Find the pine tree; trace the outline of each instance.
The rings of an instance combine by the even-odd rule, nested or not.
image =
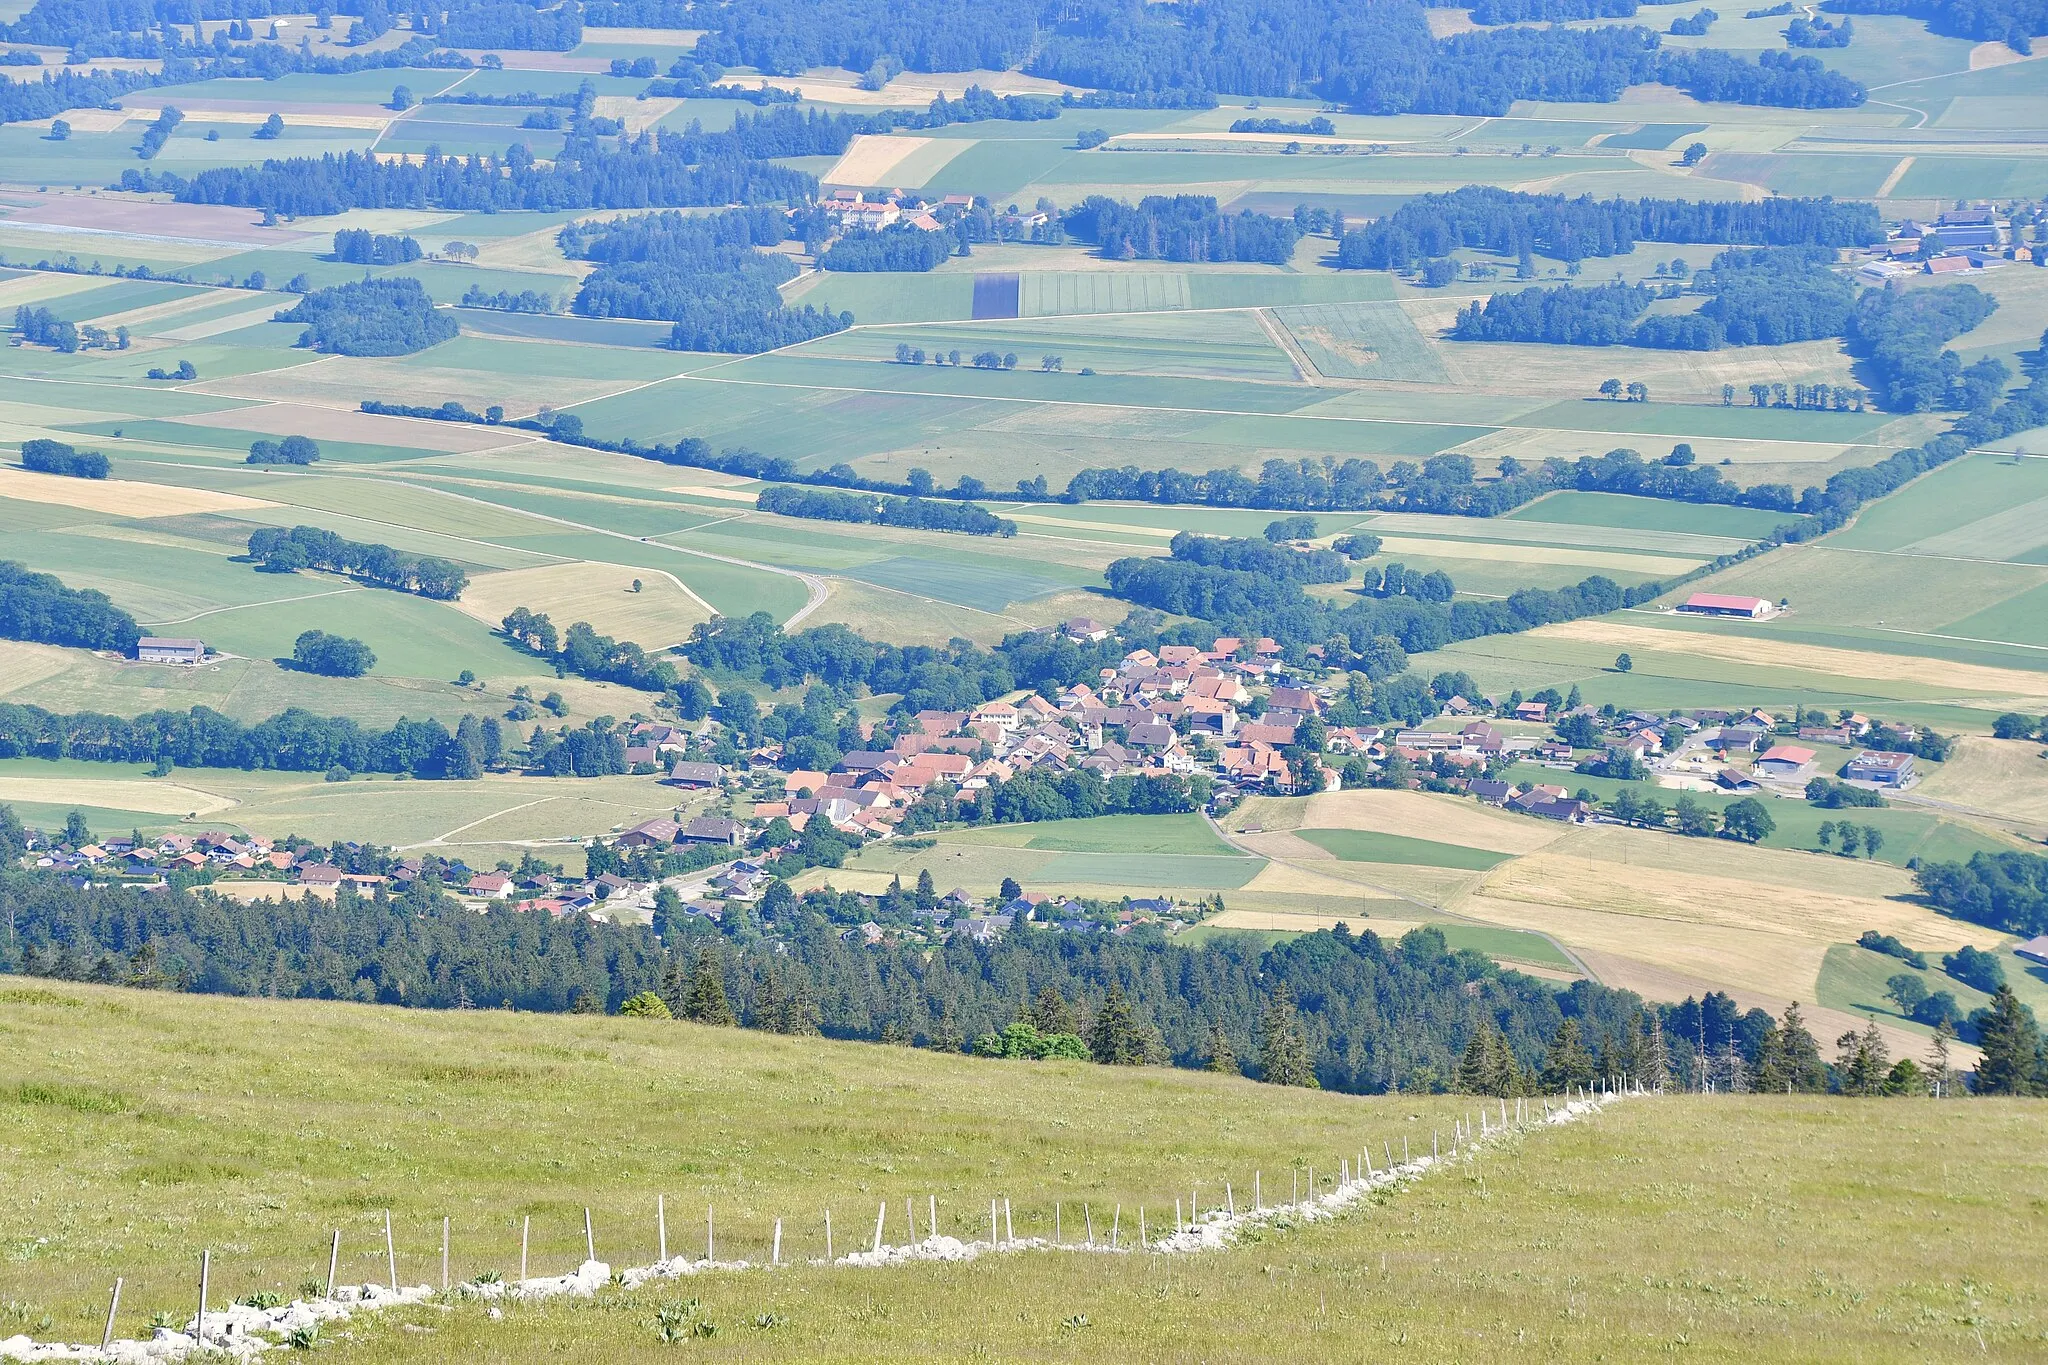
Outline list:
[[[1067,1002],[1055,987],[1048,985],[1040,990],[1029,1010],[1021,1016],[1044,1036],[1078,1033],[1078,1029],[1073,1013]]]
[[[1563,1022],[1546,1055],[1541,1076],[1543,1085],[1551,1092],[1564,1091],[1574,1087],[1590,1085],[1596,1078],[1594,1059],[1583,1044],[1577,1019],[1567,1018]]]
[[[1809,1092],[1821,1093],[1827,1090],[1827,1068],[1820,1056],[1818,1043],[1806,1028],[1796,1000],[1788,1006],[1781,1020],[1766,1030],[1760,1046],[1758,1074],[1758,1089],[1767,1093]]]
[[[1837,1068],[1840,1075],[1842,1093],[1855,1096],[1873,1096],[1882,1094],[1890,1062],[1886,1046],[1872,1018],[1864,1031],[1845,1033],[1839,1038]]]
[[[1293,994],[1283,981],[1275,987],[1260,1020],[1260,1079],[1270,1084],[1320,1088],[1305,1032],[1296,1009]]]
[[[722,964],[716,949],[711,947],[697,957],[685,1000],[684,1017],[694,1022],[717,1026],[735,1026],[737,1021],[724,989]]]
[[[1660,1092],[1668,1079],[1670,1063],[1668,1048],[1663,1033],[1660,1015],[1654,1008],[1646,1011],[1646,1029],[1641,1035],[1637,1061],[1637,1071],[1645,1087]]]
[[[1936,1026],[1926,1067],[1928,1083],[1935,1098],[1950,1098],[1961,1094],[1960,1077],[1953,1065],[1950,1053],[1950,1045],[1955,1030],[1946,1018]]]
[[[1241,1076],[1242,1072],[1227,1032],[1218,1020],[1212,1023],[1207,1044],[1208,1060],[1204,1068],[1208,1072],[1237,1076]]]
[[[1091,1056],[1096,1062],[1107,1065],[1144,1065],[1147,1059],[1147,1036],[1119,984],[1112,980],[1102,1006],[1094,1018],[1087,1039]]]
[[[687,993],[685,978],[680,958],[671,952],[665,955],[660,978],[659,992],[671,1013],[671,1017],[683,1017],[686,1011]]]
[[[1976,1091],[1981,1094],[2028,1096],[2048,1092],[2042,1081],[2041,1037],[2036,1023],[2009,986],[2001,983],[1993,997],[1988,1017],[1980,1028],[1981,1059],[1976,1072]]]
[[[1520,1077],[1511,1048],[1503,1032],[1490,1020],[1484,1020],[1474,1034],[1461,1058],[1458,1074],[1458,1088],[1466,1093],[1509,1098],[1519,1092]]]

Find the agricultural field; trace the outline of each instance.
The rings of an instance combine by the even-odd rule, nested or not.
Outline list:
[[[112,1275],[125,1275],[121,1329],[137,1332],[152,1311],[188,1312],[198,1248],[209,1247],[219,1300],[324,1277],[331,1228],[341,1229],[341,1279],[380,1279],[387,1207],[403,1282],[437,1282],[440,1218],[449,1218],[450,1279],[516,1268],[523,1226],[534,1274],[581,1260],[586,1206],[599,1256],[617,1267],[653,1259],[656,1195],[666,1196],[670,1246],[694,1249],[708,1205],[722,1256],[765,1260],[777,1217],[788,1262],[820,1254],[827,1209],[844,1245],[865,1238],[871,1207],[909,1197],[920,1220],[935,1199],[942,1230],[971,1236],[992,1197],[1008,1199],[1017,1234],[1050,1236],[1057,1202],[1066,1239],[1118,1208],[1126,1237],[1135,1211],[1262,1180],[1269,1201],[1313,1165],[1321,1176],[1364,1142],[1397,1154],[1446,1131],[1461,1101],[1420,1095],[1358,1100],[1190,1073],[998,1062],[644,1021],[479,1013],[426,1016],[346,1004],[219,1000],[38,982],[9,990],[7,1236],[36,1251],[13,1262],[16,1312],[65,1340],[100,1329]],[[1254,1333],[1259,1359],[1319,1360],[1370,1352],[1389,1340],[1469,1360],[1525,1359],[1533,1337],[1563,1356],[1687,1347],[1789,1361],[1823,1338],[1857,1360],[1919,1359],[1927,1350],[2023,1355],[2042,1327],[2040,1243],[2010,1191],[2039,1183],[2043,1107],[2035,1101],[1872,1103],[1810,1097],[1669,1097],[1625,1101],[1581,1122],[1518,1137],[1332,1220],[1280,1228],[1224,1252],[1118,1261],[1037,1253],[873,1271],[794,1264],[542,1307],[436,1306],[349,1324],[325,1349],[337,1359],[383,1362],[546,1353],[590,1361],[668,1357],[652,1327],[658,1307],[690,1297],[719,1333],[693,1349],[727,1353],[767,1345],[786,1359],[874,1358],[921,1351],[1062,1357],[1112,1347],[1142,1356],[1232,1358]],[[1726,1222],[1761,1198],[1796,1252],[1765,1257]],[[594,1127],[626,1136],[616,1148],[580,1140]],[[1550,1256],[1563,1236],[1576,1248],[1568,1266]]]
[[[1876,999],[1854,998],[1848,965],[1873,956],[1852,946],[1866,929],[1892,935],[1936,960],[1966,943],[1999,955],[2007,974],[2048,1005],[2048,987],[2027,963],[2006,951],[2016,939],[1938,915],[1913,898],[1909,861],[1965,861],[1972,853],[2016,850],[2026,846],[1991,823],[1904,801],[1880,810],[1832,813],[1787,800],[1770,803],[1778,830],[1756,847],[1609,826],[1577,828],[1496,810],[1462,797],[1357,790],[1302,798],[1255,798],[1227,817],[1230,842],[1268,864],[1206,927],[1280,934],[1331,927],[1339,918],[1389,937],[1424,922],[1513,968],[1564,978],[1588,977],[1664,1000],[1721,989],[1743,1004],[1778,1012],[1797,999],[1832,1038],[1876,1007],[1896,1049],[1917,1049],[1929,1031]],[[1846,858],[1819,847],[1818,824],[1841,815],[1881,830],[1881,857]],[[1507,775],[1517,782],[1558,782],[1608,798],[1618,784],[1522,764]],[[1280,893],[1271,903],[1244,904],[1247,894]],[[1695,798],[1716,809],[1729,800],[1709,794]],[[1973,757],[1979,769],[2000,761],[1995,755]],[[1502,938],[1457,939],[1478,930]]]

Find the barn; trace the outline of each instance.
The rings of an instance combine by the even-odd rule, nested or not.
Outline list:
[[[1762,619],[1770,614],[1773,605],[1766,599],[1709,593],[1695,593],[1676,609],[1682,613],[1700,615]]]

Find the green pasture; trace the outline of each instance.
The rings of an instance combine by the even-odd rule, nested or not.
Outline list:
[[[174,448],[183,456],[203,450],[243,460],[254,441],[273,438],[256,432],[153,419],[85,422],[66,429],[83,435],[113,437],[158,448]],[[407,447],[340,441],[325,438],[318,440],[322,463],[375,464],[431,457],[439,452]]]
[[[1053,822],[1043,825],[1022,827],[1030,832],[1025,847],[1059,852],[1152,854],[1182,856],[1241,857],[1220,839],[1199,814],[1157,816],[1113,816]]]
[[[1489,870],[1513,856],[1458,845],[1372,831],[1345,829],[1303,829],[1295,832],[1299,837],[1329,852],[1341,861],[1352,862],[1405,864],[1476,871]]]
[[[1709,504],[1688,503],[1626,495],[1567,491],[1552,493],[1509,514],[1503,521],[1545,523],[1659,532],[1672,532],[1746,540],[1762,537],[1785,521],[1789,515],[1764,510]]]
[[[1607,148],[1624,149],[1659,150],[1669,148],[1681,140],[1690,138],[1695,134],[1706,131],[1706,125],[1685,123],[1646,123],[1626,132],[1615,132],[1602,137],[1600,145]],[[1492,135],[1497,131],[1489,126],[1488,134]]]
[[[962,562],[936,553],[929,556],[900,555],[840,571],[845,576],[881,587],[955,603],[985,611],[999,612],[1013,603],[1073,586],[1069,581],[1031,573],[1012,564]]]
[[[2039,647],[2048,647],[2048,582],[2000,602],[1947,623],[1942,633],[1982,640],[2006,641]]]
[[[1831,945],[1823,961],[1818,984],[1818,1003],[1824,1006],[1883,1016],[1886,1024],[1931,1036],[1932,1029],[1908,1019],[1886,992],[1889,979],[1901,974],[1918,978],[1930,993],[1944,991],[1951,995],[1966,1016],[1989,1005],[1991,997],[1941,970],[1942,953],[1926,953],[1927,969],[1916,969],[1901,959],[1852,944]],[[2005,950],[1996,954],[2015,993],[2038,1014],[2048,1010],[2048,971],[2033,965]]]
[[[792,306],[812,305],[829,312],[852,312],[857,323],[871,325],[965,320],[972,316],[973,276],[965,274],[834,273],[821,271],[792,282],[784,291],[785,301]]]
[[[1994,541],[1971,552],[1965,548],[1974,541],[1969,529],[1978,523],[2048,496],[2048,461],[1976,454],[1956,460],[1920,478],[1904,491],[1861,509],[1854,523],[1830,538],[1831,545],[1847,548],[1912,552],[1910,547],[1933,540],[1954,540],[1963,558],[2001,558],[2003,547]],[[2011,529],[2023,535],[2030,529],[2022,524]]]
[[[1041,369],[1045,356],[1059,356],[1064,372],[1094,369],[1098,375],[1145,374],[1290,382],[1295,378],[1294,367],[1252,316],[1245,313],[1168,314],[1075,318],[1037,318],[852,331],[821,339],[803,348],[802,355],[894,363],[895,348],[903,343],[935,355],[958,350],[964,359],[988,351],[1017,355],[1019,371]]]

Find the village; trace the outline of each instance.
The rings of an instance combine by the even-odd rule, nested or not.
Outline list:
[[[267,838],[231,830],[94,836],[80,816],[63,832],[28,831],[28,863],[88,881],[211,886],[236,898],[400,894],[423,881],[472,905],[615,922],[720,926],[735,908],[758,907],[779,881],[885,841],[911,842],[946,827],[1082,814],[1010,799],[1051,779],[1103,793],[1101,812],[1225,814],[1246,798],[1298,796],[1368,786],[1451,792],[1534,818],[1569,823],[1644,822],[1642,789],[1869,806],[1918,783],[1921,758],[1942,756],[1941,738],[1855,714],[1749,710],[1619,711],[1548,691],[1481,697],[1463,675],[1438,675],[1425,714],[1406,724],[1362,721],[1363,676],[1283,660],[1275,641],[1219,636],[1205,649],[1183,644],[1131,650],[1095,680],[1048,696],[1029,691],[960,711],[925,710],[860,727],[872,747],[842,753],[828,769],[793,768],[786,745],[771,740],[739,753],[716,721],[621,723],[626,767],[674,796],[672,811],[590,839],[577,877],[537,848],[516,864],[473,869],[457,858]],[[850,940],[987,941],[1024,922],[1070,933],[1128,933],[1147,924],[1174,933],[1222,906],[1161,896],[1095,903],[1008,884],[994,897],[895,887],[885,896],[831,896],[828,878],[821,907]],[[1760,598],[1692,597],[1680,611],[1763,619],[1778,609]],[[1115,632],[1099,620],[1074,617],[1054,629],[1076,643],[1100,643]],[[1625,783],[1603,801],[1578,774]]]

